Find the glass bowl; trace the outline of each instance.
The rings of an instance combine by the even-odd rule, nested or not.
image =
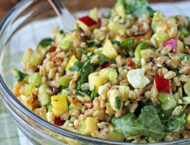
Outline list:
[[[63,144],[80,145],[90,145],[97,144],[106,145],[111,144],[116,145],[133,144],[131,143],[121,142],[117,142],[99,139],[81,135],[73,132],[71,132],[56,126],[42,119],[26,108],[23,104],[19,102],[13,94],[11,90],[15,81],[15,77],[11,74],[11,66],[13,65],[20,69],[22,68],[21,63],[21,59],[24,52],[27,48],[31,48],[35,49],[35,47],[39,41],[43,38],[51,35],[52,29],[60,25],[59,21],[50,5],[49,5],[47,0],[22,0],[17,6],[12,9],[0,24],[0,90],[0,95],[3,103],[6,108],[20,129],[31,142],[35,144],[40,144],[59,145]],[[86,4],[87,0],[64,0],[65,5],[67,6],[70,11],[74,13],[80,11],[87,10],[93,8],[94,6],[108,8],[114,5],[115,0],[88,0],[88,4]],[[169,142],[151,143],[157,145],[174,144],[186,144],[190,143],[190,138]]]

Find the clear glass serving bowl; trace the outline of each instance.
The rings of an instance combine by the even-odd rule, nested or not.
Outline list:
[[[111,144],[116,145],[133,144],[131,143],[117,142],[105,140],[98,139],[87,136],[85,136],[65,130],[50,123],[42,119],[26,108],[23,104],[19,102],[13,94],[12,89],[15,79],[11,71],[11,66],[13,65],[20,69],[22,68],[21,63],[21,59],[24,52],[27,48],[31,48],[35,49],[39,41],[43,38],[51,35],[52,29],[60,25],[58,18],[52,18],[56,16],[53,10],[48,3],[47,0],[22,0],[16,7],[12,9],[1,23],[0,26],[0,91],[0,95],[3,103],[6,108],[22,132],[35,144],[40,144],[59,145],[63,144],[80,145],[90,145],[97,144],[106,145]],[[111,8],[116,0],[64,0],[65,4],[71,12],[81,11],[93,8],[94,6]],[[190,143],[190,138],[186,139],[183,139],[171,142],[154,143],[155,145],[176,144],[186,144]]]

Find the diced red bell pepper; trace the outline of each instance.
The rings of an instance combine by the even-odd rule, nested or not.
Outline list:
[[[56,117],[54,121],[54,124],[58,126],[62,126],[63,125],[65,121],[61,120],[61,119]]]
[[[56,46],[52,46],[50,50],[51,52],[55,52],[57,47]]]
[[[155,81],[156,87],[158,91],[158,92],[170,94],[170,81],[166,79],[162,76],[158,77],[155,77]]]
[[[127,66],[132,68],[135,69],[136,69],[136,64],[134,63],[135,62],[130,59],[128,59],[127,62]]]

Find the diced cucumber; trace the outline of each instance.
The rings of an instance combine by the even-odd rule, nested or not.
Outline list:
[[[38,65],[40,62],[40,58],[39,57],[35,57],[30,60],[30,64],[34,65]]]
[[[62,76],[64,77],[60,77],[58,80],[58,84],[62,86],[63,87],[68,87],[71,79],[66,77],[67,76]]]
[[[32,86],[28,84],[26,84],[24,88],[24,91],[25,95],[29,96],[32,95],[33,86]]]
[[[42,106],[46,106],[45,105],[49,104],[50,100],[50,95],[46,92],[48,91],[46,90],[50,88],[45,84],[41,85],[39,88],[38,99]]]
[[[36,87],[40,85],[42,77],[41,76],[39,73],[33,73],[29,75],[28,81],[30,85],[35,86],[36,86]]]
[[[161,102],[161,106],[163,110],[167,111],[173,109],[177,104],[177,103],[173,95],[171,94],[164,93],[160,93],[159,92],[158,97]]]

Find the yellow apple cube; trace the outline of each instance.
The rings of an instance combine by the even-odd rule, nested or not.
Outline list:
[[[56,117],[59,117],[66,112],[68,112],[68,106],[67,99],[65,95],[61,94],[61,95],[52,96],[51,98],[51,102],[53,107],[52,110]]]
[[[68,70],[72,68],[74,64],[74,63],[78,61],[76,57],[75,56],[74,54],[70,59],[66,67],[66,70]]]
[[[115,48],[114,47],[114,46],[110,40],[108,38],[105,43],[103,48],[102,53],[103,54],[108,57],[110,58],[108,59],[110,59],[114,58],[118,56],[118,54]]]
[[[111,20],[108,25],[109,30],[115,33],[125,34],[126,27],[124,26],[126,25],[121,24],[118,22]]]
[[[104,84],[109,80],[108,77],[104,76],[106,75],[101,75],[101,73],[99,72],[95,72],[90,74],[88,80],[89,78],[89,89],[92,90],[93,90],[95,86],[96,90],[97,93],[99,86],[103,85]]]
[[[97,22],[98,22],[98,8],[96,7],[90,11],[89,16],[91,18]]]
[[[94,131],[98,130],[98,125],[97,127],[98,119],[94,117],[87,117],[84,122],[81,122],[78,129],[79,133],[83,134],[84,135],[89,135]]]

